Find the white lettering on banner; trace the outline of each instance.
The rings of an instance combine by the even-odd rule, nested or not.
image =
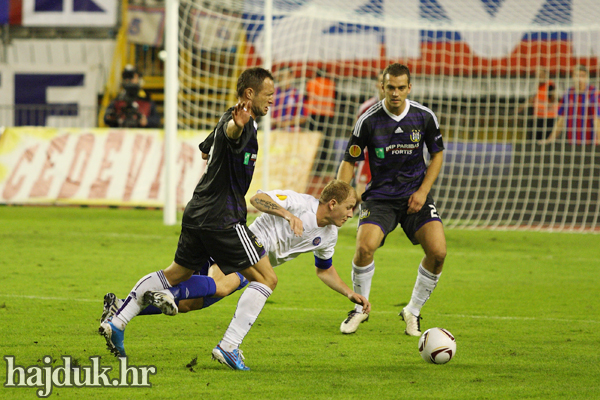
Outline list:
[[[13,142],[11,152],[3,148],[4,141],[0,142],[0,171],[8,171],[4,175],[0,172],[0,203],[33,203],[122,204],[148,206],[161,206],[164,188],[163,177],[163,142],[161,130],[118,130],[114,129],[66,130],[35,128],[8,128],[5,132],[7,142]],[[208,132],[200,131],[194,136],[180,141],[176,169],[179,173],[176,183],[178,205],[183,205],[191,198],[192,192],[204,170],[205,163],[196,147],[207,136]]]

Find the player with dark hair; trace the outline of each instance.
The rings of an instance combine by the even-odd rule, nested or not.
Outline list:
[[[405,334],[413,336],[420,336],[420,311],[436,286],[441,274],[446,254],[446,242],[442,222],[433,199],[429,193],[441,169],[444,148],[437,118],[429,108],[407,98],[411,90],[410,71],[404,64],[391,64],[384,70],[382,88],[386,97],[368,109],[356,122],[343,159],[338,171],[338,179],[349,183],[353,176],[355,162],[363,158],[364,149],[368,147],[368,156],[372,178],[362,195],[355,252],[352,264],[352,277],[355,291],[368,298],[375,267],[374,254],[379,247],[383,245],[387,236],[399,223],[413,244],[421,244],[425,254],[419,266],[417,278],[410,301],[400,314],[406,324]],[[353,333],[369,316],[357,305],[339,327],[343,333]],[[432,159],[427,167],[424,159],[424,149],[426,145]]]
[[[263,212],[249,227],[264,246],[271,263],[275,267],[293,259],[304,253],[313,252],[317,276],[331,289],[343,295],[353,302],[362,305],[368,313],[371,307],[367,299],[351,290],[341,279],[332,263],[332,258],[338,235],[338,227],[342,226],[352,215],[352,210],[356,201],[356,193],[350,185],[341,181],[333,180],[323,189],[319,201],[310,195],[297,193],[289,190],[275,190],[256,194],[250,201],[259,210]],[[157,314],[162,312],[169,315],[205,308],[220,300],[223,296],[242,288],[247,282],[243,276],[234,274],[224,276],[216,264],[211,266],[207,276],[194,275],[191,279],[165,290],[145,292],[146,299],[149,304],[140,314]],[[294,235],[285,216],[285,211],[297,216],[303,223],[304,234],[300,237]],[[102,319],[110,318],[115,312],[117,301],[115,294],[107,294]],[[231,363],[220,352],[214,352],[216,359],[234,369],[241,369]],[[208,296],[206,288],[211,284],[216,285],[220,297]],[[248,325],[245,332],[241,332],[242,338],[250,330]]]
[[[224,113],[211,135],[206,169],[184,211],[181,232],[174,260],[168,268],[146,275],[138,281],[114,317],[109,321],[102,321],[99,330],[114,355],[126,356],[123,341],[125,328],[128,322],[138,314],[144,305],[144,294],[149,291],[165,289],[189,279],[196,270],[200,270],[211,257],[219,264],[226,275],[239,272],[250,281],[248,288],[241,296],[241,302],[247,306],[237,314],[241,324],[246,324],[255,320],[277,283],[277,278],[262,245],[246,225],[247,211],[245,197],[252,179],[258,152],[257,129],[257,120],[266,115],[273,102],[274,88],[273,77],[268,70],[258,67],[245,70],[238,79],[238,103]],[[288,216],[290,225],[296,234],[302,235],[301,221],[293,216]],[[237,350],[227,350],[227,355],[240,361]]]

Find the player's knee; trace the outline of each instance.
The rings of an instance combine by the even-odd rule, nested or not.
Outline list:
[[[356,253],[357,259],[361,260],[365,260],[367,261],[372,259],[374,255],[376,248],[376,247],[369,243],[365,241],[357,243]]]
[[[202,308],[204,303],[204,299],[202,298],[197,298],[195,299],[191,299],[181,300],[178,305],[178,313],[185,313],[201,309]]]
[[[170,284],[174,286],[188,279],[192,276],[193,272],[192,270],[184,267],[174,262],[170,266],[163,271],[164,275]]]
[[[275,289],[277,285],[278,281],[277,275],[273,274],[272,275],[265,277],[265,282],[262,282],[266,285],[272,290],[276,290]]]
[[[190,311],[189,307],[180,305],[179,307],[178,305],[178,313],[186,313]]]
[[[214,295],[220,297],[225,297],[232,293],[235,289],[235,287],[230,286],[230,285],[226,287],[218,284],[216,286],[216,290]]]
[[[437,248],[439,249],[434,249],[428,256],[433,262],[436,268],[442,269],[441,268],[444,263],[446,256],[446,249],[444,248]]]

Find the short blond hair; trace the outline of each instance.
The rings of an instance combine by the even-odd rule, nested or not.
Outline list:
[[[353,196],[356,198],[356,194],[355,190],[352,186],[345,182],[340,180],[334,179],[327,184],[322,191],[319,199],[320,203],[327,203],[334,198],[339,204],[343,202],[350,197]]]

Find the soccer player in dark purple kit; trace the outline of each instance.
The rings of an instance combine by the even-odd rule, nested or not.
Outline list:
[[[246,369],[238,349],[241,339],[258,316],[277,283],[277,277],[262,245],[246,225],[247,211],[245,197],[252,180],[258,149],[256,121],[266,114],[273,104],[274,88],[273,77],[269,71],[257,67],[248,69],[241,74],[237,83],[238,104],[225,112],[214,130],[200,147],[207,155],[207,167],[183,213],[181,233],[174,260],[168,268],[147,275],[140,279],[114,317],[101,323],[99,331],[105,338],[108,347],[115,355],[126,356],[123,341],[125,328],[128,322],[137,315],[145,305],[144,296],[146,292],[167,289],[190,278],[194,272],[200,270],[210,257],[218,263],[225,274],[239,272],[250,281],[247,290],[241,295],[236,312],[222,342],[213,351],[213,356],[235,369]],[[293,216],[288,219],[291,229],[298,235],[302,235],[302,222]],[[210,277],[203,277],[206,281],[205,292],[196,295],[212,296],[216,288]]]
[[[352,264],[352,277],[355,291],[368,299],[375,268],[374,254],[379,247],[383,245],[388,234],[400,223],[406,235],[414,245],[421,244],[425,254],[419,266],[417,277],[410,301],[400,314],[406,325],[405,334],[412,336],[420,336],[420,311],[436,286],[441,274],[446,254],[446,242],[442,222],[433,199],[429,193],[441,169],[444,148],[437,118],[429,108],[407,98],[411,90],[410,71],[405,65],[394,63],[383,71],[383,87],[385,98],[368,109],[356,122],[337,176],[339,180],[350,182],[353,176],[355,163],[364,158],[363,150],[367,148],[372,178],[362,196],[355,252]],[[358,304],[342,323],[340,329],[342,333],[354,333],[369,317]],[[426,165],[423,154],[426,145],[430,156],[430,164]]]

